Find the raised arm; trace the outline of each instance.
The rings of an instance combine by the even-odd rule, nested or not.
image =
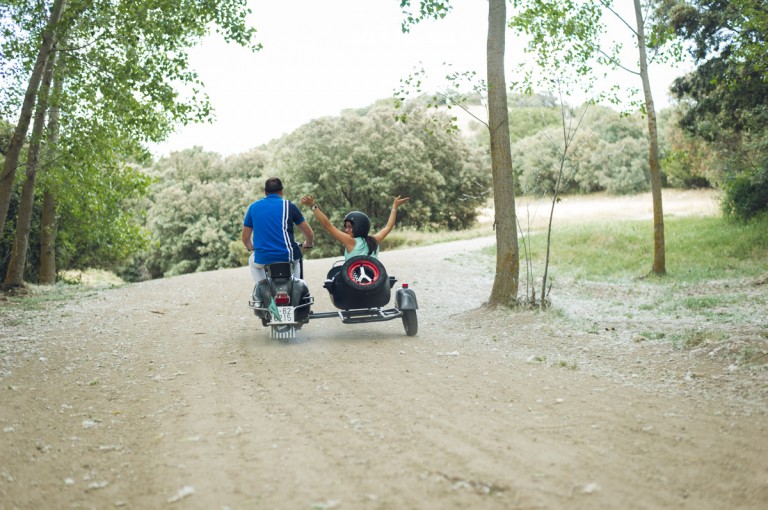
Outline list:
[[[410,197],[406,197],[402,198],[399,194],[394,200],[387,223],[384,228],[383,228],[373,236],[376,240],[380,243],[386,238],[393,228],[396,220],[397,212],[397,208],[404,203],[410,199]]]
[[[300,203],[310,207],[314,216],[323,228],[324,228],[330,233],[332,237],[338,241],[349,251],[353,250],[355,246],[355,239],[350,235],[340,230],[333,225],[328,218],[319,208],[315,203],[314,198],[310,195],[300,198]]]
[[[305,241],[301,247],[309,249],[313,247],[314,237],[314,233],[311,227],[308,223],[308,221],[304,221],[298,225],[299,230],[304,234]]]

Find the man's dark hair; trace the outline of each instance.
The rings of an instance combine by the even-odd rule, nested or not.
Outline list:
[[[282,190],[283,190],[283,186],[282,182],[279,178],[274,177],[267,179],[264,190],[266,194],[277,193]]]

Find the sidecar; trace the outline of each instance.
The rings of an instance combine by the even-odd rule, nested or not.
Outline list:
[[[405,282],[395,292],[395,307],[385,308],[390,302],[392,289],[398,280],[393,276],[389,276],[382,263],[377,259],[366,256],[357,256],[344,261],[337,261],[329,272],[323,286],[328,291],[332,304],[340,311],[336,312],[310,313],[310,319],[330,317],[340,317],[343,323],[347,324],[386,321],[401,318],[407,336],[417,335],[418,325],[416,312],[418,305],[414,291]]]

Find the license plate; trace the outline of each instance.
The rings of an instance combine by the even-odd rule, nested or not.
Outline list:
[[[289,324],[294,323],[294,307],[277,307],[280,317],[278,321],[274,316],[271,324]]]

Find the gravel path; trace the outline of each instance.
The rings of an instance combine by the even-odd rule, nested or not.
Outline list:
[[[729,358],[637,338],[643,326],[593,309],[575,307],[578,297],[561,290],[554,304],[560,313],[493,312],[480,308],[492,283],[491,264],[476,253],[493,238],[383,253],[382,260],[390,273],[414,287],[420,304],[418,337],[406,337],[399,321],[348,326],[335,319],[312,320],[291,343],[272,340],[246,306],[251,284],[246,268],[201,273],[108,289],[32,316],[0,311],[0,509],[79,508],[287,509],[649,509],[762,509],[768,507],[768,422],[765,371],[735,367]],[[319,311],[332,310],[320,282],[332,260],[309,260],[306,269]],[[622,288],[607,296],[596,305],[636,298]],[[765,309],[750,327],[765,331]],[[753,289],[765,297],[765,285]]]

